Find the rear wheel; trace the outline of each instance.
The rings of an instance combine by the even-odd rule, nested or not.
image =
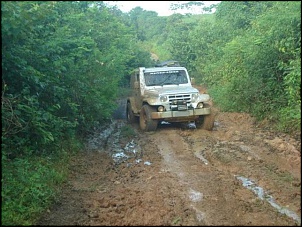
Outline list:
[[[155,131],[157,128],[158,124],[158,120],[153,120],[151,117],[151,113],[156,110],[155,109],[147,105],[143,105],[143,106],[140,112],[140,128],[144,131]]]
[[[128,123],[132,124],[136,122],[136,117],[133,112],[131,107],[131,103],[129,101],[127,104],[127,119]]]

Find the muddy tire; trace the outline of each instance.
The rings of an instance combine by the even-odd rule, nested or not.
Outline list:
[[[129,101],[127,104],[127,111],[126,109],[127,115],[127,122],[131,124],[136,123],[137,120],[136,117],[133,112],[131,107],[131,103]]]
[[[153,109],[153,108],[147,105],[143,105],[143,106],[140,112],[140,128],[144,131],[155,131],[157,128],[158,124],[158,120],[153,120],[151,117],[151,112],[156,110]]]
[[[203,123],[201,127],[201,128],[205,130],[212,131],[214,126],[214,122],[215,116],[212,112],[211,114],[207,115],[204,116]]]
[[[196,128],[200,129],[209,130],[207,131],[212,131],[214,126],[215,115],[216,114],[212,113],[208,115],[201,116],[196,120],[195,121]]]

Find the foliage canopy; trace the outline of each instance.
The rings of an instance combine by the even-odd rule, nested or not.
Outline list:
[[[130,72],[135,68],[141,66],[149,67],[155,64],[150,57],[150,53],[156,54],[161,61],[175,59],[188,68],[192,77],[206,85],[215,103],[223,111],[240,111],[250,113],[260,121],[266,119],[280,131],[291,132],[300,132],[301,125],[301,1],[223,1],[216,6],[216,12],[211,14],[193,15],[174,14],[167,17],[159,17],[156,12],[143,10],[140,6],[127,13],[123,13],[115,7],[109,7],[100,1],[2,1],[1,6],[2,58],[2,145],[2,224],[7,225],[28,225],[33,223],[36,216],[47,207],[55,197],[55,188],[64,180],[63,159],[67,162],[72,150],[80,149],[79,141],[95,126],[110,120],[122,88],[127,88]],[[207,8],[192,2],[187,4],[173,5],[174,9],[185,7],[203,7],[204,12],[210,12],[214,6]]]

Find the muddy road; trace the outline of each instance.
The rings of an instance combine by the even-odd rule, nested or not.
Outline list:
[[[195,226],[199,225],[290,226],[301,226],[301,142],[300,135],[295,137],[289,135],[274,132],[256,125],[253,119],[249,115],[242,113],[226,113],[217,111],[214,130],[208,131],[194,128],[194,125],[176,125],[165,123],[160,125],[156,132],[142,132],[139,128],[138,124],[128,125],[124,119],[116,119],[106,128],[97,130],[88,140],[86,150],[72,158],[71,173],[68,181],[64,186],[59,201],[41,217],[37,224],[42,225],[167,225],[177,226],[190,225]]]

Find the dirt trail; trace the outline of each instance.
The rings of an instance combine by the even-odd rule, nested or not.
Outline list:
[[[132,137],[126,137],[122,135],[121,131],[130,127],[122,120],[114,120],[108,129],[101,129],[90,138],[87,149],[73,158],[70,178],[64,187],[59,201],[38,221],[37,225],[170,225],[174,226],[187,225],[230,225],[297,226],[301,224],[301,142],[300,137],[294,138],[286,134],[275,133],[256,126],[253,119],[249,115],[241,113],[229,113],[217,112],[214,130],[210,132],[200,129],[196,129],[191,125],[185,128],[178,125],[166,124],[161,124],[155,132],[141,132],[137,125],[131,126],[136,135]]]

